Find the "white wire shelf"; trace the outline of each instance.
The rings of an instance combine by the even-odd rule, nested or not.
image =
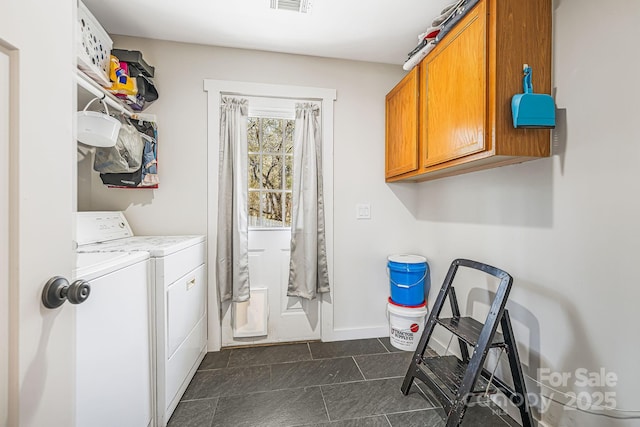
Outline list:
[[[75,77],[79,86],[94,96],[102,99],[110,107],[135,120],[142,120],[156,122],[156,116],[153,114],[139,113],[135,112],[116,97],[80,70],[78,69]],[[82,108],[79,104],[78,108]]]

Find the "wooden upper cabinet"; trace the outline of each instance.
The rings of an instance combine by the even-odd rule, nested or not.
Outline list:
[[[418,78],[418,67],[416,67],[399,82],[386,97],[386,166],[385,177],[389,178],[417,170],[418,166]]]
[[[433,55],[428,56],[423,65],[426,84],[425,88],[426,94],[423,98],[425,114],[421,117],[426,127],[426,148],[422,166],[429,166],[455,159],[485,149],[486,104],[487,74],[485,61],[486,39],[486,17],[484,2],[473,9],[463,22],[459,24],[449,36],[442,41],[446,45]]]
[[[387,150],[386,181],[423,181],[550,156],[550,129],[514,129],[511,114],[511,97],[522,92],[523,64],[532,66],[533,89],[537,93],[551,94],[551,0],[480,0],[443,38],[419,65],[412,70],[387,96]],[[417,155],[418,165],[412,163]],[[417,120],[412,120],[417,109]]]

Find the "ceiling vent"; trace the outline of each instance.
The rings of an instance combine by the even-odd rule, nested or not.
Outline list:
[[[270,6],[272,9],[287,10],[302,13],[311,13],[311,0],[270,0]]]

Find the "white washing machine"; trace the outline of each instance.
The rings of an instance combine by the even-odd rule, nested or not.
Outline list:
[[[74,280],[81,279],[89,283],[90,293],[87,299],[76,307],[75,331],[76,335],[76,427],[145,427],[154,425],[152,369],[152,346],[149,332],[151,324],[151,299],[149,281],[149,255],[144,252],[131,253],[78,253]]]
[[[206,353],[207,341],[207,281],[205,263],[205,236],[135,236],[122,212],[78,212],[77,217],[78,252],[122,252],[141,251],[150,254],[152,293],[154,318],[152,335],[155,365],[155,390],[156,422],[159,427],[165,426]]]

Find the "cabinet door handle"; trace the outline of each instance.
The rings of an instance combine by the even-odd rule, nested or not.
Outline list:
[[[194,286],[195,286],[196,282],[196,278],[194,277],[186,283],[186,289],[189,290]]]

